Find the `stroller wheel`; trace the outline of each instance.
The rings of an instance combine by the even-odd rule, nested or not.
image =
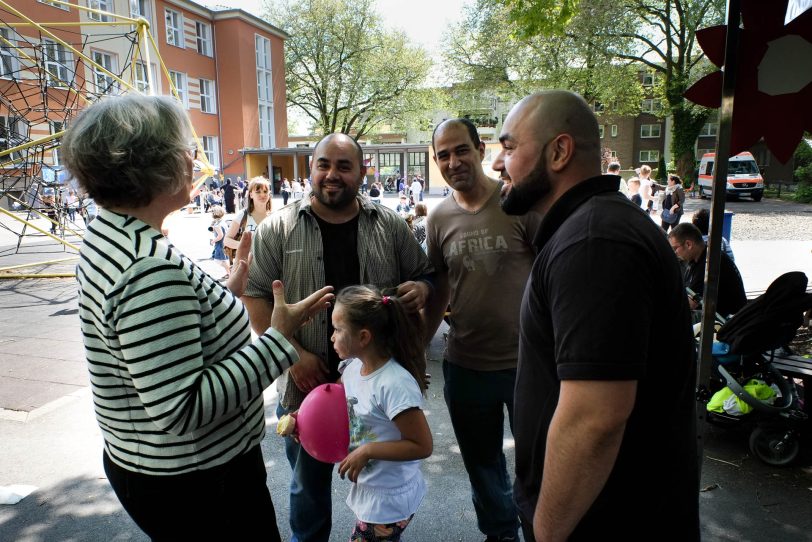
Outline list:
[[[752,432],[749,439],[749,445],[751,452],[763,462],[773,466],[786,466],[795,460],[800,450],[800,444],[795,432],[786,428],[757,426]]]

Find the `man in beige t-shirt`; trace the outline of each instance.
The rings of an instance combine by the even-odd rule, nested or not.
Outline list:
[[[427,234],[428,253],[436,272],[435,292],[425,309],[428,337],[433,336],[450,301],[450,327],[443,365],[445,383],[444,394],[456,436],[472,488],[472,495],[479,528],[490,541],[517,540],[518,516],[512,497],[512,486],[502,449],[505,407],[512,427],[513,392],[518,354],[519,307],[525,284],[534,259],[531,243],[539,216],[510,217],[500,209],[502,182],[488,178],[481,167],[485,149],[474,126],[466,119],[452,119],[439,124],[433,135],[434,158],[444,178],[454,191],[435,208],[428,217]]]

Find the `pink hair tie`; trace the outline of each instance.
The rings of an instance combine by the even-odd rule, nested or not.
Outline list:
[[[383,296],[382,297],[382,301],[383,305],[388,305],[390,301],[390,297],[385,295]]]

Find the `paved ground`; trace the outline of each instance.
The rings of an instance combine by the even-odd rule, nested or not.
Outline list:
[[[0,444],[0,486],[31,484],[40,488],[15,506],[0,506],[0,541],[67,541],[146,540],[118,505],[101,469],[101,438],[93,417],[76,315],[76,287],[72,279],[0,280]],[[766,467],[748,454],[746,431],[712,428],[707,433],[702,486],[707,489],[700,494],[703,540],[756,542],[812,540],[812,443],[807,439],[800,464],[784,470]],[[439,332],[431,346],[429,368],[433,379],[426,410],[435,441],[435,452],[423,465],[430,491],[408,532],[408,540],[474,541],[483,539],[476,528],[467,482],[442,396],[442,374],[439,362],[443,338]],[[745,279],[747,289],[764,288],[781,270],[800,269],[812,276],[811,242],[733,242],[742,271],[754,269]],[[289,470],[285,463],[281,439],[270,433],[263,442],[269,482],[284,538],[288,538],[287,521],[287,497]],[[193,258],[208,258],[206,219],[195,215],[177,215],[170,221],[170,237]],[[0,267],[66,256],[62,249],[40,238],[27,239],[23,254],[12,255],[7,249],[13,240],[0,230]],[[353,518],[343,502],[349,485],[336,477],[334,485],[334,540],[345,540]],[[275,394],[271,389],[266,396],[267,423],[275,426]],[[639,489],[641,498],[658,498],[657,479]],[[505,448],[512,472],[512,439],[506,437]],[[218,265],[203,259],[200,264],[213,273],[220,273]]]

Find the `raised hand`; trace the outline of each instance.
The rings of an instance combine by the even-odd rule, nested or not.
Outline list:
[[[249,266],[253,258],[251,250],[252,236],[252,232],[244,232],[240,239],[229,278],[226,283],[226,287],[237,297],[241,297],[247,287]]]
[[[315,314],[331,306],[335,297],[332,286],[325,286],[297,303],[287,304],[285,300],[284,287],[281,281],[275,280],[272,285],[274,301],[273,311],[271,317],[271,327],[283,334],[286,338],[291,338],[296,331],[311,320]]]

